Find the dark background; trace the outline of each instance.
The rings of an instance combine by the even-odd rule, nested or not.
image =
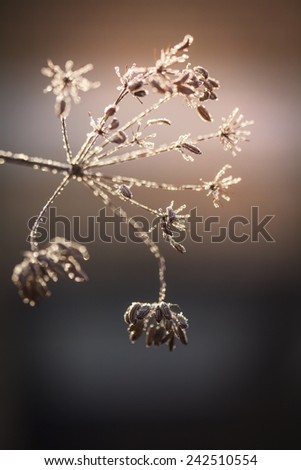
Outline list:
[[[234,244],[230,241],[219,244],[186,242],[187,254],[183,257],[161,243],[168,264],[168,301],[179,303],[190,320],[189,347],[179,345],[171,355],[165,347],[146,349],[142,340],[130,345],[122,314],[132,300],[153,301],[157,289],[156,264],[143,245],[94,242],[90,246],[91,259],[85,267],[91,282],[79,285],[63,280],[53,287],[53,296],[34,310],[22,304],[10,279],[13,266],[20,261],[22,250],[26,249],[27,220],[38,212],[53,190],[60,177],[8,165],[1,166],[1,221],[0,414],[0,445],[2,449],[127,449],[299,448],[301,408],[299,268],[300,94],[300,68],[299,1],[155,1],[55,1],[7,2],[1,6],[0,51],[1,64],[0,85],[1,120],[0,139],[2,149],[64,160],[58,121],[54,114],[52,96],[41,94],[48,81],[39,72],[48,57],[60,64],[71,58],[79,65],[91,62],[96,66],[89,78],[103,82],[101,88],[84,96],[82,104],[73,109],[68,123],[72,149],[78,150],[88,129],[88,110],[96,116],[116,95],[117,80],[113,69],[114,65],[151,64],[161,48],[180,41],[187,32],[195,38],[190,55],[192,63],[206,66],[212,75],[221,81],[220,100],[209,107],[216,120],[211,126],[203,123],[179,101],[171,110],[176,133],[207,133],[216,129],[221,118],[238,105],[248,119],[255,119],[251,143],[243,145],[243,152],[235,159],[214,142],[202,146],[205,155],[193,164],[185,163],[178,154],[130,164],[115,170],[124,174],[177,183],[197,182],[198,178],[210,179],[226,163],[233,164],[233,174],[242,176],[242,183],[235,188],[231,202],[217,211],[204,195],[175,195],[176,207],[185,201],[190,208],[196,206],[202,215],[220,215],[225,224],[233,214],[249,217],[251,206],[259,206],[261,215],[275,214],[268,228],[276,241],[270,244],[261,239],[259,243]],[[84,188],[74,182],[56,203],[60,215],[96,215],[102,203]],[[170,193],[145,191],[136,193],[153,207],[164,207],[170,203]],[[124,105],[125,118],[141,110],[139,103],[129,100]]]

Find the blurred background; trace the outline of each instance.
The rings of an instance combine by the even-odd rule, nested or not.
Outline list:
[[[213,124],[203,123],[181,100],[161,110],[160,115],[171,118],[175,126],[162,137],[162,141],[187,132],[195,135],[216,131],[221,119],[238,106],[247,119],[254,119],[251,141],[235,159],[216,142],[203,143],[203,156],[189,165],[177,153],[110,169],[116,173],[182,184],[211,179],[224,164],[231,163],[233,176],[242,176],[241,184],[234,187],[231,202],[216,210],[205,194],[175,194],[175,208],[185,202],[189,208],[197,206],[200,216],[219,215],[223,225],[234,215],[250,216],[251,206],[259,206],[260,215],[275,215],[268,228],[276,243],[266,242],[235,244],[229,240],[221,244],[185,242],[187,253],[183,257],[161,241],[160,246],[167,261],[168,301],[178,303],[190,322],[188,347],[179,345],[172,354],[165,347],[145,349],[143,338],[133,345],[129,342],[122,314],[133,300],[154,301],[158,287],[156,263],[143,245],[94,242],[88,246],[92,258],[84,267],[91,281],[81,285],[62,280],[52,288],[53,296],[34,309],[22,304],[10,279],[12,270],[27,247],[27,220],[38,213],[61,177],[16,166],[2,165],[0,169],[1,229],[0,404],[0,448],[5,449],[218,449],[248,449],[299,448],[298,430],[301,414],[300,271],[299,267],[300,63],[299,2],[221,0],[151,1],[55,0],[48,2],[30,0],[26,2],[6,2],[1,4],[0,53],[1,63],[0,86],[1,119],[0,144],[1,149],[64,161],[59,123],[54,114],[52,96],[41,94],[48,80],[39,73],[48,58],[61,65],[71,58],[77,67],[92,61],[94,69],[87,78],[103,82],[100,89],[85,94],[81,104],[73,108],[69,121],[69,135],[73,152],[78,150],[89,128],[88,110],[96,117],[115,98],[118,82],[113,66],[152,65],[161,48],[178,43],[188,32],[195,38],[189,54],[191,63],[209,68],[210,75],[220,80],[219,102],[211,102],[208,108],[214,117]],[[84,232],[86,217],[96,215],[103,204],[85,188],[74,182],[55,203],[59,214],[81,216]],[[167,207],[172,195],[160,191],[136,190],[137,198],[153,207]],[[121,107],[125,120],[143,109],[138,102],[129,99]],[[131,207],[128,214],[137,215],[138,211]]]

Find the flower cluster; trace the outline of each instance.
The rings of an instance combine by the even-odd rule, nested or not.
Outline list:
[[[220,140],[223,146],[225,151],[230,150],[234,158],[241,149],[237,144],[241,141],[248,141],[248,136],[250,135],[250,131],[245,129],[246,126],[252,125],[255,121],[243,121],[243,115],[241,114],[237,116],[239,109],[235,108],[230,115],[226,118],[222,118],[223,122],[219,129],[219,134]]]
[[[185,225],[185,221],[188,217],[188,215],[179,215],[177,214],[187,207],[183,205],[177,209],[173,209],[174,201],[171,201],[170,207],[169,205],[164,213],[162,209],[159,209],[160,219],[160,228],[162,232],[164,240],[170,244],[174,249],[181,253],[185,253],[186,251],[185,247],[181,244],[176,241],[175,234],[178,233],[174,230],[182,231],[186,231]]]
[[[55,282],[58,280],[58,275],[66,275],[71,279],[77,282],[85,281],[88,279],[76,258],[81,258],[86,260],[90,257],[85,247],[74,242],[68,242],[61,238],[56,237],[46,248],[35,251],[26,251],[22,262],[15,266],[12,276],[12,280],[17,287],[20,295],[24,302],[34,307],[42,297],[48,297],[52,294],[48,287],[47,283],[51,280]]]
[[[186,35],[182,41],[174,46],[161,50],[160,58],[156,61],[155,66],[149,67],[137,67],[135,63],[122,75],[119,67],[114,67],[121,84],[117,89],[124,93],[130,93],[139,99],[144,97],[148,93],[146,88],[149,84],[153,91],[163,94],[169,94],[171,95],[180,94],[186,98],[191,106],[197,110],[201,118],[207,121],[212,121],[211,115],[202,103],[208,100],[216,100],[217,96],[216,92],[219,87],[219,82],[215,79],[209,76],[209,72],[203,67],[199,66],[193,67],[188,62],[184,69],[176,69],[175,65],[181,64],[187,61],[189,57],[187,52],[193,41],[192,36]]]
[[[156,303],[148,303],[134,302],[129,306],[124,315],[124,320],[128,325],[128,329],[130,341],[135,342],[141,336],[144,331],[146,332],[146,344],[148,347],[155,345],[167,344],[171,352],[175,347],[175,340],[178,339],[182,344],[187,345],[188,343],[186,331],[188,327],[188,321],[181,311],[178,305],[167,303],[163,301]]]
[[[37,230],[48,208],[72,180],[79,182],[101,199],[102,203],[113,211],[117,211],[121,217],[129,223],[148,249],[158,265],[159,290],[156,304],[133,302],[125,314],[131,341],[135,341],[145,330],[147,346],[166,343],[170,350],[174,350],[175,338],[187,345],[187,320],[176,305],[165,302],[166,290],[166,264],[158,246],[148,234],[156,227],[160,228],[164,240],[176,251],[183,254],[186,250],[180,242],[179,232],[186,232],[185,222],[189,215],[179,215],[186,205],[173,209],[173,201],[163,210],[138,201],[139,193],[135,188],[143,188],[153,190],[206,192],[213,200],[214,207],[218,208],[223,200],[230,201],[228,190],[242,179],[224,175],[231,165],[224,165],[212,181],[198,181],[192,183],[177,185],[170,182],[153,181],[126,176],[119,172],[111,174],[101,169],[155,156],[159,159],[170,152],[179,152],[185,161],[191,162],[203,154],[199,143],[212,139],[218,139],[225,150],[229,150],[234,157],[240,150],[239,143],[247,140],[250,133],[246,128],[254,121],[244,121],[236,107],[214,132],[194,137],[189,133],[175,135],[169,142],[162,144],[153,129],[161,125],[174,126],[172,121],[156,113],[162,105],[179,96],[184,98],[186,104],[195,111],[203,121],[211,122],[212,118],[205,105],[211,101],[216,101],[219,83],[203,66],[194,66],[188,62],[188,51],[193,41],[192,36],[186,35],[182,41],[173,46],[163,49],[153,65],[141,67],[134,64],[122,74],[119,67],[114,67],[119,80],[118,93],[95,119],[90,115],[90,129],[77,153],[73,157],[67,131],[67,121],[72,101],[76,104],[80,101],[80,93],[98,87],[100,82],[90,82],[83,75],[93,69],[91,63],[74,71],[72,60],[66,61],[65,70],[49,60],[47,66],[41,72],[51,80],[45,91],[54,93],[56,102],[55,108],[60,121],[66,158],[65,163],[0,150],[0,163],[10,162],[30,166],[35,169],[63,174],[62,180],[41,210],[31,230],[29,238],[31,251],[26,251],[22,262],[15,267],[12,278],[24,302],[30,305],[36,305],[40,298],[51,295],[47,284],[51,280],[56,281],[59,274],[64,274],[78,282],[88,279],[77,259],[89,257],[86,249],[77,244],[58,239],[42,249],[38,249]],[[115,200],[147,212],[156,217],[157,224],[145,233],[137,222],[127,217],[127,213],[116,204]],[[119,112],[122,101],[129,95],[142,102],[147,94],[158,96],[146,107],[142,106],[142,111],[129,117],[123,123],[123,114]]]
[[[207,196],[212,196],[213,200],[213,204],[216,209],[221,205],[220,199],[222,198],[228,202],[230,199],[229,195],[227,194],[229,187],[240,182],[242,178],[238,177],[233,179],[232,175],[222,178],[227,170],[233,168],[227,164],[218,172],[213,180],[208,182],[202,181],[202,185],[204,189],[208,191]]]
[[[41,71],[44,76],[51,78],[51,84],[44,89],[44,93],[53,92],[56,96],[56,104],[55,108],[57,115],[66,117],[69,115],[71,106],[71,98],[76,104],[80,102],[79,91],[85,92],[92,89],[99,87],[100,82],[91,82],[86,78],[82,76],[93,69],[93,64],[88,64],[76,70],[72,70],[74,65],[73,61],[69,60],[65,63],[65,71],[58,65],[54,65],[52,61],[48,59],[47,63],[48,67],[43,67]]]

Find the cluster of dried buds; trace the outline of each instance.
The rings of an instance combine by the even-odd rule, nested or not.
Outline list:
[[[23,261],[15,267],[12,278],[24,302],[34,307],[42,297],[50,296],[48,285],[49,280],[56,281],[60,273],[78,282],[88,279],[77,259],[88,259],[87,249],[77,244],[60,239],[56,239],[43,249],[38,249],[37,230],[48,208],[72,180],[79,181],[113,211],[117,210],[123,218],[127,219],[154,257],[158,264],[159,289],[158,302],[152,304],[135,302],[128,308],[125,314],[131,341],[135,341],[145,330],[147,346],[166,343],[171,351],[175,346],[175,338],[187,345],[186,330],[188,326],[187,320],[177,306],[164,301],[166,293],[165,260],[156,244],[149,236],[150,231],[144,233],[137,223],[130,220],[122,208],[116,206],[114,199],[139,208],[157,217],[159,227],[166,242],[180,254],[186,251],[178,235],[186,230],[185,222],[189,215],[178,215],[186,206],[173,209],[173,200],[165,210],[154,208],[142,203],[135,198],[134,186],[169,191],[205,191],[213,200],[214,207],[218,208],[222,201],[229,201],[229,189],[241,181],[240,177],[225,176],[226,171],[230,169],[231,165],[224,165],[212,180],[177,186],[169,182],[160,182],[101,172],[102,168],[174,152],[180,153],[184,160],[190,162],[202,154],[199,144],[205,140],[218,139],[225,150],[229,150],[234,157],[240,150],[240,143],[248,140],[250,131],[245,128],[254,122],[244,120],[237,108],[224,120],[216,132],[191,138],[191,134],[177,135],[171,142],[159,145],[155,134],[148,131],[163,125],[172,126],[172,122],[164,117],[151,114],[170,99],[179,96],[205,121],[213,121],[204,103],[217,100],[218,81],[210,76],[208,71],[202,66],[191,66],[187,52],[193,41],[192,36],[186,35],[183,40],[174,46],[162,50],[154,65],[140,68],[134,64],[122,74],[119,67],[114,67],[119,80],[117,97],[103,111],[102,115],[94,119],[90,114],[90,124],[92,128],[77,153],[73,156],[67,133],[67,120],[72,104],[80,101],[79,93],[98,87],[100,82],[91,82],[83,76],[94,68],[90,63],[73,71],[73,62],[68,60],[64,69],[48,60],[48,66],[42,69],[42,73],[50,79],[50,83],[44,91],[55,94],[55,110],[60,119],[66,163],[0,150],[0,163],[11,162],[63,175],[63,179],[41,210],[31,230],[29,238],[31,250],[25,252]],[[124,123],[119,115],[120,102],[127,96],[132,96],[140,101],[149,93],[160,94],[159,99]]]
[[[61,238],[56,237],[47,247],[40,250],[32,251],[25,251],[24,258],[21,263],[15,266],[12,276],[12,280],[17,287],[20,295],[24,302],[34,307],[42,297],[50,297],[51,293],[47,285],[50,280],[56,282],[58,279],[58,275],[64,275],[77,282],[87,281],[88,277],[82,269],[80,263],[76,260],[79,258],[87,260],[89,255],[85,247],[74,242],[69,242]]]
[[[176,237],[177,231],[185,231],[185,220],[190,216],[186,215],[178,215],[178,213],[184,209],[187,205],[183,205],[177,209],[173,209],[174,201],[171,201],[171,205],[167,207],[165,212],[162,211],[162,209],[159,209],[160,219],[160,228],[162,232],[164,240],[170,244],[174,249],[181,253],[185,253],[186,251],[185,247],[181,244],[176,241]]]
[[[201,118],[207,121],[211,121],[212,119],[210,114],[203,103],[209,100],[216,100],[217,96],[216,92],[219,87],[219,83],[216,79],[209,76],[209,72],[202,66],[193,67],[188,63],[184,69],[177,69],[173,67],[177,64],[181,64],[188,59],[187,52],[193,41],[192,36],[186,35],[182,41],[176,45],[161,51],[160,57],[152,67],[137,67],[135,63],[128,69],[124,75],[121,75],[119,67],[114,68],[121,82],[119,89],[132,94],[140,99],[144,97],[147,93],[147,86],[150,85],[153,91],[163,94],[167,94],[174,95],[178,93],[184,96],[188,101],[191,106],[197,110]]]
[[[188,321],[181,311],[178,305],[167,303],[163,301],[156,303],[148,303],[134,302],[129,306],[124,315],[124,319],[128,326],[129,338],[133,343],[141,336],[143,332],[146,332],[146,344],[148,347],[155,345],[167,344],[171,352],[175,347],[175,340],[178,339],[182,344],[187,345],[188,343],[186,331],[188,327]]]

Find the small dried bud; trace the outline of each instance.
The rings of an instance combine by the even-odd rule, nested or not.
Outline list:
[[[156,91],[163,94],[167,91],[166,88],[163,87],[158,80],[151,80],[150,83],[155,91]]]
[[[145,318],[148,314],[149,313],[151,308],[149,304],[143,304],[139,309],[137,315],[137,319],[141,319],[141,320]]]
[[[187,345],[188,343],[187,335],[185,330],[184,330],[179,327],[177,329],[177,335],[180,340],[182,344]]]
[[[142,98],[146,96],[147,95],[147,91],[145,90],[141,90],[134,92],[134,96],[139,97],[137,98]]]
[[[172,317],[172,313],[170,308],[167,303],[162,301],[160,305],[162,311],[165,319],[170,320]]]
[[[212,121],[212,117],[211,116],[205,107],[206,106],[200,105],[198,107],[197,105],[197,110],[203,120],[211,122]]]
[[[108,126],[110,130],[113,130],[118,128],[119,126],[119,120],[118,122],[117,118],[113,118],[113,119],[109,126]]]
[[[194,92],[196,91],[191,88],[187,86],[181,84],[177,86],[177,88],[178,92],[183,94],[186,95],[190,95],[196,93]]]
[[[128,83],[128,88],[130,92],[134,92],[141,88],[143,85],[143,81],[141,80],[134,80],[136,79],[132,80]]]
[[[217,95],[212,91],[210,92],[210,96],[209,96],[211,100],[216,100],[217,99]]]
[[[157,305],[155,311],[155,318],[158,324],[159,322],[160,324],[160,320],[161,321],[163,317],[163,313],[159,305]]]
[[[127,137],[127,135],[122,131],[120,131],[110,140],[114,143],[119,144],[117,145],[124,143],[126,141]]]
[[[106,107],[104,111],[105,115],[107,118],[114,115],[116,113],[117,109],[115,105],[110,105]]]
[[[130,189],[127,185],[123,184],[121,185],[120,185],[118,189],[119,189],[120,193],[125,197],[131,199],[133,198],[133,195]]]
[[[183,329],[187,329],[188,327],[188,322],[186,318],[182,313],[180,313],[177,318],[178,320],[179,327]]]
[[[137,313],[141,305],[140,303],[136,302],[134,303],[132,303],[132,304],[128,309],[126,313],[128,313],[129,319],[131,323],[134,323],[137,319]]]
[[[148,328],[146,335],[146,344],[149,348],[153,343],[154,335],[155,331],[155,327],[156,326],[152,325]]]
[[[181,85],[186,82],[190,75],[190,73],[188,72],[186,73],[179,79],[175,81],[174,82],[175,85]]]
[[[207,80],[207,84],[208,83],[214,88],[219,88],[219,82],[216,80],[212,78],[210,78]]]
[[[203,79],[207,79],[209,75],[208,71],[204,68],[200,66],[198,66],[194,67],[194,69],[195,73],[203,76],[205,78]]]
[[[204,101],[208,100],[210,98],[210,94],[207,90],[199,97],[199,101],[203,102]]]
[[[182,148],[183,148],[195,154],[200,155],[202,154],[202,152],[199,148],[192,144],[185,142],[182,144]]]

